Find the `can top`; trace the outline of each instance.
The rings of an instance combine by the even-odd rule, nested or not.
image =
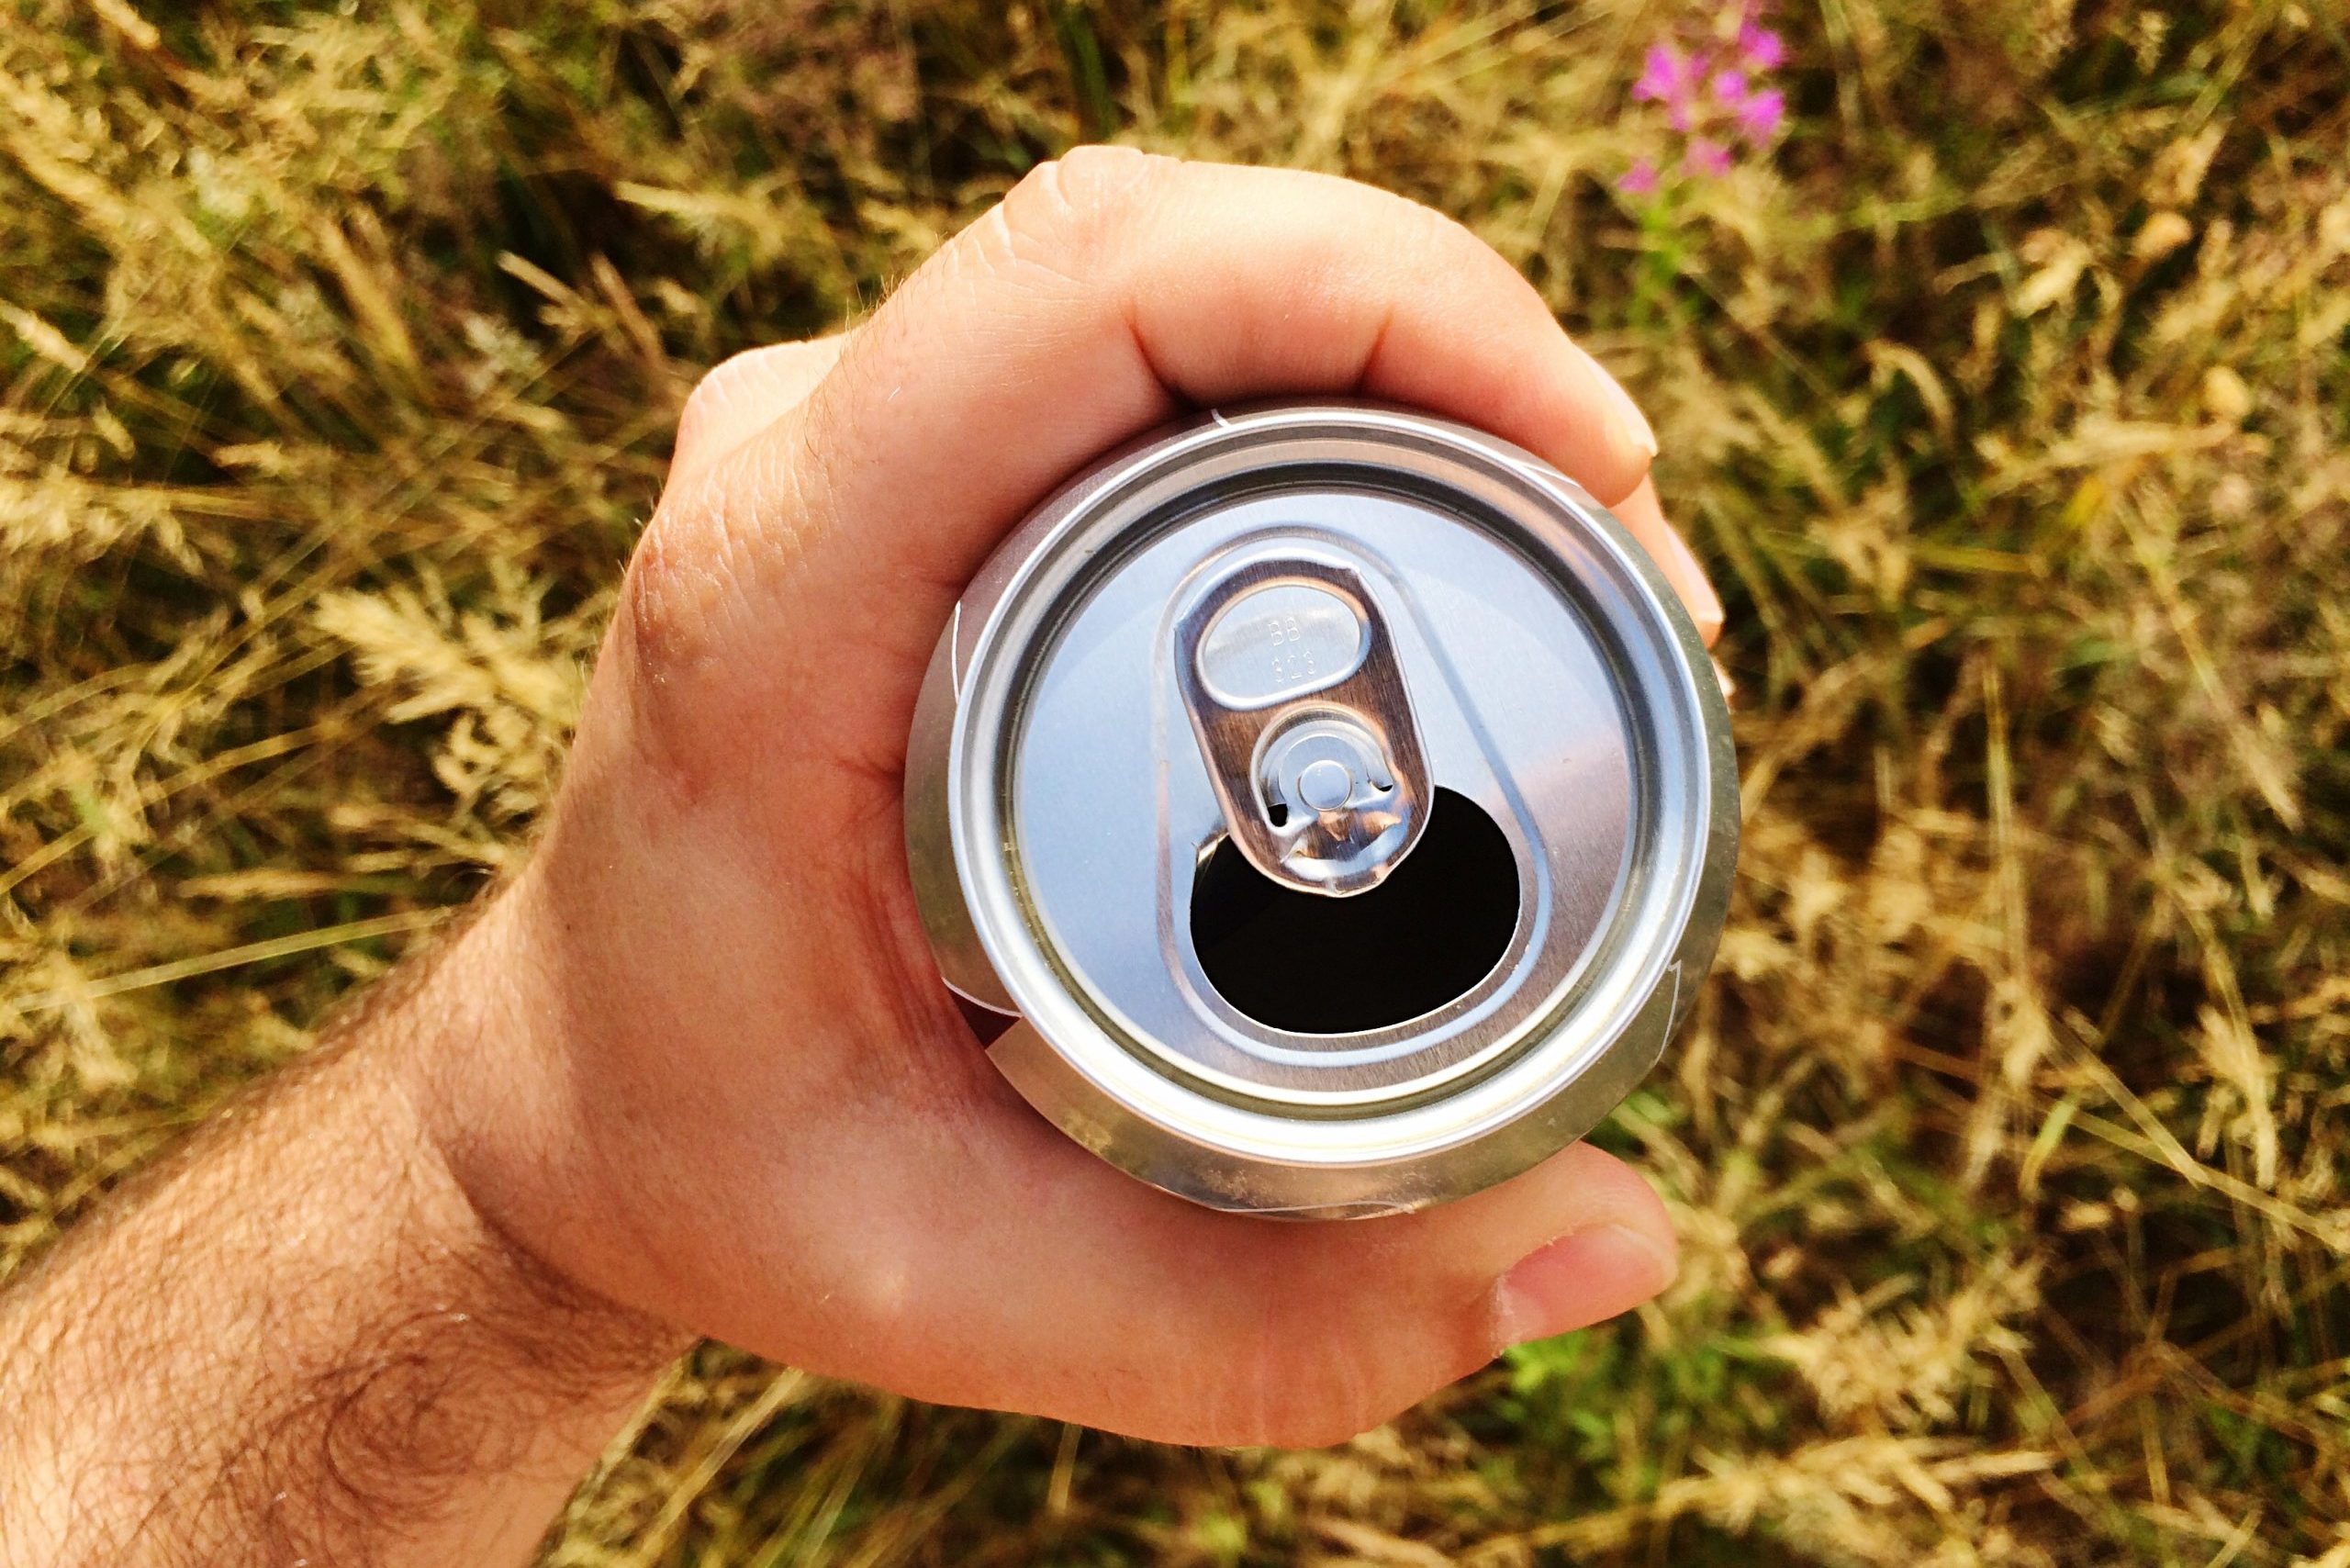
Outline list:
[[[1587,1130],[1652,1064],[1718,933],[1736,830],[1727,715],[1695,632],[1645,554],[1588,495],[1526,453],[1445,420],[1359,405],[1277,405],[1207,416],[1102,460],[1016,532],[968,592],[941,650],[952,701],[943,801],[953,878],[924,877],[922,826],[913,827],[918,888],[950,984],[1028,1021],[996,1053],[1019,1087],[1068,1130],[1148,1180],[1220,1206],[1331,1213],[1416,1207],[1508,1176]]]

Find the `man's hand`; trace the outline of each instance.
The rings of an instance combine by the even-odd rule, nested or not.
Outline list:
[[[1072,468],[1184,409],[1275,393],[1358,393],[1419,406],[1479,425],[1541,454],[1630,516],[1712,623],[1719,611],[1644,487],[1653,438],[1628,401],[1505,262],[1458,225],[1396,197],[1324,176],[1185,164],[1092,149],[1035,172],[847,338],[753,353],[719,369],[688,408],[669,490],[632,565],[552,824],[528,871],[479,929],[470,969],[508,999],[493,1048],[418,1064],[462,1181],[495,1220],[566,1277],[635,1308],[799,1365],[935,1400],[1034,1411],[1161,1439],[1322,1444],[1371,1427],[1517,1341],[1621,1313],[1669,1281],[1674,1243],[1657,1199],[1618,1161],[1585,1147],[1482,1197],[1411,1216],[1338,1225],[1271,1224],[1199,1209],[1128,1179],[1058,1134],[1001,1081],[933,971],[903,863],[900,772],[915,691],[950,604],[1000,536]]]
[[[1070,469],[1186,408],[1278,393],[1364,394],[1449,414],[1534,449],[1614,506],[1663,564],[1710,638],[1721,611],[1645,482],[1654,442],[1638,411],[1503,261],[1459,227],[1404,200],[1320,175],[1216,168],[1091,149],[1043,168],[928,263],[853,335],[746,354],[714,372],[688,406],[667,493],[631,566],[558,802],[531,865],[439,958],[380,995],[326,1060],[267,1092],[0,1304],[0,1561],[483,1561],[514,1553],[686,1332],[930,1399],[1036,1412],[1154,1438],[1225,1443],[1333,1441],[1372,1425],[1516,1343],[1623,1312],[1671,1278],[1674,1243],[1657,1198],[1620,1162],[1580,1146],[1494,1191],[1421,1215],[1335,1225],[1275,1224],[1195,1208],[1120,1174],[1053,1130],[999,1080],[932,969],[903,865],[900,775],[915,689],[948,607],[996,540]]]

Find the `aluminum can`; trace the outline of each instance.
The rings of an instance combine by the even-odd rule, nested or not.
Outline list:
[[[1719,684],[1695,627],[1646,553],[1586,491],[1526,451],[1458,423],[1382,405],[1281,403],[1205,413],[1109,454],[1062,488],[1011,534],[959,599],[926,676],[910,738],[906,802],[911,873],[945,980],[975,1006],[1016,1019],[988,1048],[1017,1091],[1072,1138],[1145,1182],[1214,1208],[1300,1217],[1370,1216],[1461,1197],[1527,1169],[1589,1131],[1656,1063],[1714,954],[1726,909],[1739,826],[1735,761]]]

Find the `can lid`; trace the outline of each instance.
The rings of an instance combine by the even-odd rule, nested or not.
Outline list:
[[[1013,1081],[1068,1130],[1149,1181],[1219,1206],[1315,1213],[1382,1212],[1451,1197],[1515,1173],[1584,1132],[1651,1066],[1718,936],[1736,840],[1735,776],[1722,700],[1696,633],[1647,555],[1585,492],[1526,453],[1452,422],[1380,407],[1286,404],[1207,416],[1103,460],[1016,532],[965,596],[934,675],[950,715],[910,761],[910,827],[918,886],[949,981],[1027,1020],[994,1047]],[[917,785],[929,747],[940,786]]]

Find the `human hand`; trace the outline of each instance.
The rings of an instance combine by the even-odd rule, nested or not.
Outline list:
[[[957,593],[997,540],[1071,469],[1184,409],[1274,394],[1363,394],[1459,418],[1538,452],[1611,505],[1657,556],[1711,641],[1721,610],[1645,479],[1654,443],[1636,409],[1503,260],[1458,226],[1392,196],[1319,175],[1206,166],[1088,149],[1038,171],[939,253],[851,335],[744,354],[710,375],[686,409],[668,488],[630,567],[557,803],[535,856],[431,979],[467,1046],[417,1045],[408,1072],[458,1180],[491,1225],[567,1279],[625,1305],[800,1366],[937,1401],[1031,1411],[1166,1440],[1314,1444],[1350,1436],[1485,1362],[1503,1346],[1621,1313],[1670,1281],[1675,1244],[1659,1201],[1628,1167],[1583,1145],[1476,1197],[1416,1215],[1347,1223],[1277,1223],[1203,1210],[1129,1179],[1058,1134],[1001,1081],[934,972],[905,872],[900,783],[911,711],[934,643]]]

